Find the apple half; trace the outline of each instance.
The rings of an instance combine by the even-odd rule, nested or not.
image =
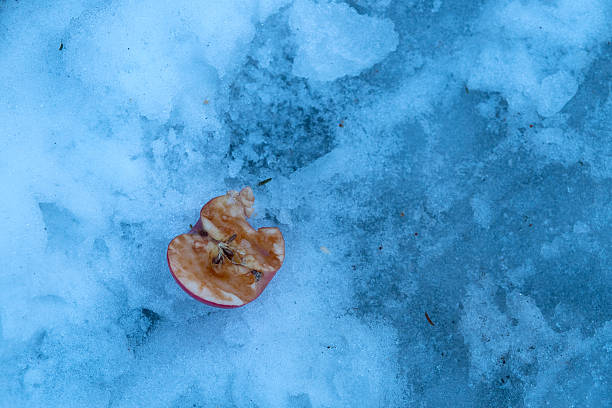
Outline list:
[[[275,227],[264,227],[256,230],[246,221],[253,213],[254,196],[251,187],[245,187],[240,192],[230,191],[209,201],[201,210],[199,219],[189,233],[179,235],[170,242],[167,253],[167,258],[170,271],[180,287],[195,299],[212,306],[224,308],[234,308],[242,306],[254,300],[260,295],[282,265],[285,251],[284,239],[279,229]]]

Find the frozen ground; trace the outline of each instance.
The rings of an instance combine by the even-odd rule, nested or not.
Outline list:
[[[0,407],[607,407],[612,405],[612,3],[608,0],[346,0],[106,1],[0,1],[0,385]],[[286,263],[263,295],[249,306],[231,311],[209,308],[190,299],[173,281],[164,260],[167,242],[194,222],[201,205],[215,195],[271,177],[271,182],[256,188],[256,225],[279,225],[287,242]]]

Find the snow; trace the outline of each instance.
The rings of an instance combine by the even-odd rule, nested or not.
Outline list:
[[[318,3],[308,0],[295,0],[289,16],[289,24],[299,46],[294,60],[292,73],[297,76],[319,81],[331,81],[346,75],[354,76],[384,59],[388,54],[396,49],[398,42],[398,37],[391,20],[359,15],[356,10],[345,4],[339,3]]]
[[[612,4],[608,1],[491,0],[469,4],[458,0],[280,0],[147,2],[74,0],[41,4],[9,0],[0,3],[0,182],[4,191],[0,205],[0,407],[160,406],[165,407],[544,406],[611,406],[612,294],[612,209]],[[212,197],[250,184],[256,193],[254,226],[279,226],[286,241],[286,262],[259,299],[237,310],[214,309],[194,301],[176,285],[165,264],[167,243],[194,223],[201,206]]]

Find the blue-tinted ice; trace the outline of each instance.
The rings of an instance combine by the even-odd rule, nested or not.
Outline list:
[[[83,0],[36,2],[0,1],[0,384],[0,407],[612,407],[612,3],[607,0],[346,0],[91,1]],[[287,246],[285,264],[257,302],[236,310],[218,310],[195,302],[174,283],[165,261],[167,243],[194,223],[201,205],[213,197],[245,185],[253,185],[256,196],[254,226],[275,225],[282,229]]]

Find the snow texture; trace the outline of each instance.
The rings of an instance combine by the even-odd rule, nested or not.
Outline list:
[[[605,0],[313,0],[111,1],[75,0],[39,2],[0,0],[0,260],[0,407],[612,407],[612,2]],[[200,206],[213,197],[248,184],[255,188],[255,226],[279,226],[286,240],[286,262],[259,300],[236,310],[213,309],[193,300],[176,285],[166,266],[166,244],[196,220]]]

